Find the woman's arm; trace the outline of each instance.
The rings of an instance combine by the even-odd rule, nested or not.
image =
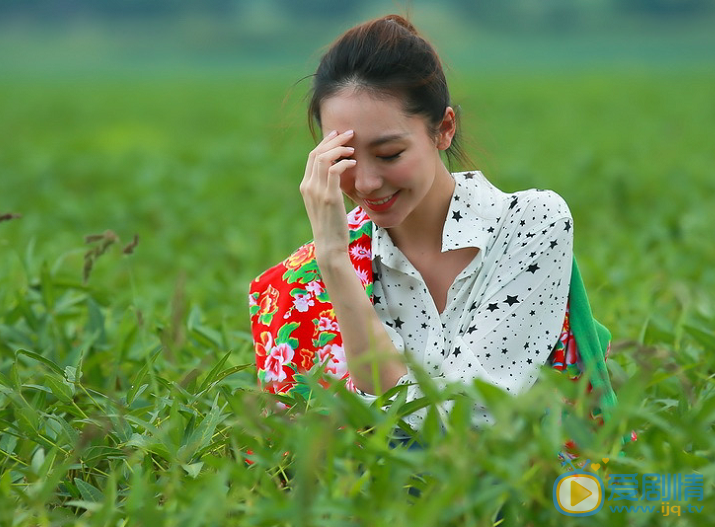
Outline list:
[[[378,394],[394,386],[407,372],[401,355],[392,342],[367,295],[351,263],[347,251],[343,254],[323,259],[317,258],[322,277],[331,300],[339,325],[351,377],[356,387],[366,393]]]
[[[349,234],[340,183],[340,175],[357,162],[353,159],[345,159],[353,154],[353,149],[344,145],[352,136],[352,130],[341,134],[331,131],[310,154],[304,177],[300,187],[313,232],[317,263],[338,321],[351,377],[356,387],[365,392],[374,393],[390,389],[407,372],[400,353],[395,347],[366,295],[350,261],[348,252]]]

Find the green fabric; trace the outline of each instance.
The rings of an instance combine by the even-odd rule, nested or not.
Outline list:
[[[590,306],[583,281],[575,257],[573,263],[569,297],[571,330],[574,336],[584,368],[593,389],[600,397],[600,409],[604,419],[609,419],[610,410],[618,403],[611,384],[605,361],[607,351],[611,337],[609,330],[604,326],[594,319]]]

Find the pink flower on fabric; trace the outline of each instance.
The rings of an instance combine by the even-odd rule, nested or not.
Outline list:
[[[348,227],[349,229],[354,230],[358,229],[364,223],[369,220],[367,213],[362,209],[358,207],[354,209],[347,215]]]
[[[306,284],[306,290],[316,296],[320,294],[324,291],[324,289],[321,283],[317,281],[313,281]]]
[[[357,391],[355,386],[351,377],[348,376],[346,379],[345,386],[348,391],[355,392]]]
[[[354,260],[369,259],[371,258],[371,251],[363,246],[355,245],[350,248],[350,254]]]
[[[269,354],[266,358],[265,365],[266,374],[264,379],[266,383],[273,381],[281,382],[285,380],[287,376],[285,371],[283,370],[283,366],[291,362],[294,356],[294,351],[291,346],[285,343],[282,343],[272,348]]]
[[[326,367],[325,371],[335,378],[341,379],[347,372],[347,361],[345,355],[343,346],[335,344],[328,344],[318,350],[318,355],[320,364],[326,363]]]
[[[310,295],[304,294],[297,294],[294,300],[294,305],[296,309],[300,312],[307,312],[310,306],[313,306],[315,303],[315,301],[311,299]]]
[[[356,274],[360,280],[363,286],[367,285],[369,281],[368,274],[367,270],[363,269],[355,269]]]
[[[318,321],[318,331],[332,331],[339,332],[339,326],[337,322],[332,319],[327,317],[321,316]]]

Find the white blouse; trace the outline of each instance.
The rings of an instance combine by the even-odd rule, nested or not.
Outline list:
[[[421,275],[392,241],[387,231],[373,224],[372,244],[375,309],[396,348],[407,354],[442,386],[450,382],[470,383],[475,379],[486,381],[514,394],[527,390],[536,381],[539,369],[547,360],[559,336],[563,324],[572,268],[572,217],[564,200],[552,191],[528,190],[507,195],[495,187],[479,172],[454,173],[456,184],[442,236],[442,252],[473,246],[480,249],[477,255],[457,277],[449,289],[445,310],[439,313]],[[478,406],[472,412],[475,426],[492,421],[485,408]],[[423,410],[407,417],[406,422],[415,428],[420,426],[425,414]],[[413,384],[407,388],[408,401],[422,396],[419,386]],[[409,371],[397,384],[416,383],[414,374]],[[447,403],[439,410],[443,413],[450,410],[452,404]],[[374,395],[358,392],[369,401],[374,399]]]

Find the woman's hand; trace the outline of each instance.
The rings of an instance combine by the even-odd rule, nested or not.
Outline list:
[[[340,177],[343,172],[357,163],[354,159],[347,159],[354,154],[354,148],[344,145],[353,137],[353,131],[349,130],[340,134],[334,131],[326,136],[309,155],[305,173],[300,188],[312,229],[318,262],[338,256],[347,255],[349,240],[345,206],[340,188]]]

